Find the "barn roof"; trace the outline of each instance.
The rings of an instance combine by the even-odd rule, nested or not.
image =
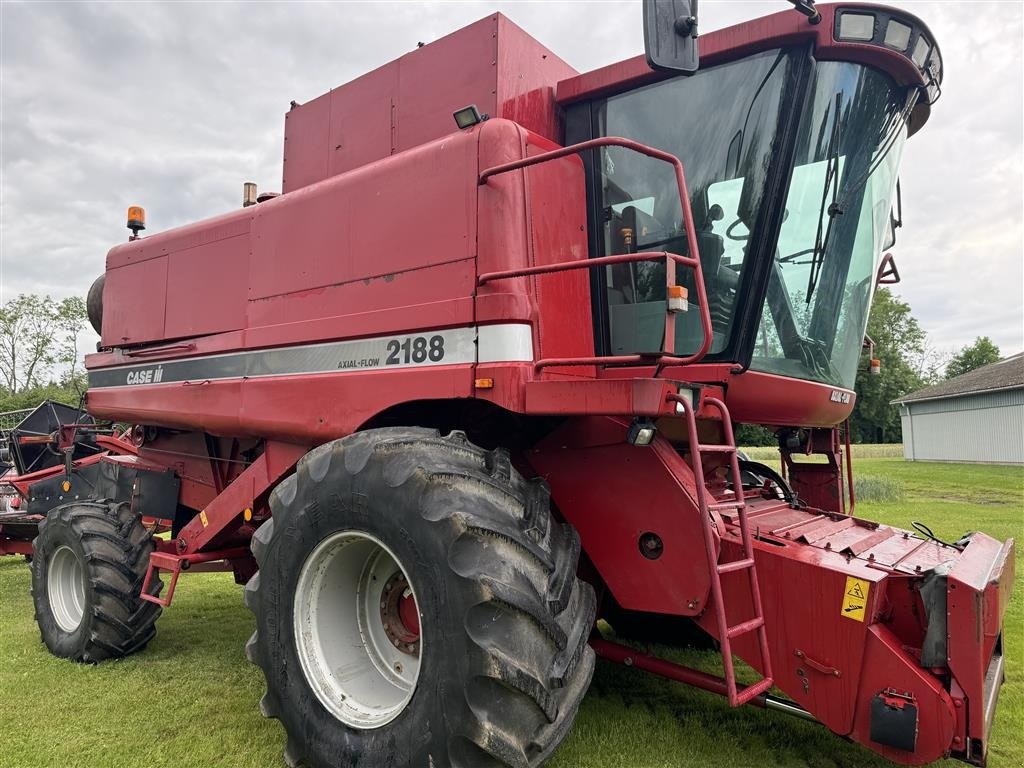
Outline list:
[[[906,395],[893,401],[893,403],[901,403],[944,398],[997,390],[1013,389],[1024,387],[1024,352],[1015,355]]]

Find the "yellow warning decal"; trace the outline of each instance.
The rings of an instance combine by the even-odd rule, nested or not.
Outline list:
[[[208,527],[209,521],[205,510],[202,510],[200,514],[200,519],[202,524],[204,528]]]
[[[841,611],[841,615],[861,622],[865,621],[866,606],[870,591],[871,585],[869,581],[847,576]]]

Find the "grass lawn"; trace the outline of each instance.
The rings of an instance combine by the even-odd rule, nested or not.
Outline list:
[[[256,705],[264,689],[261,673],[244,659],[243,646],[254,625],[229,574],[196,574],[183,577],[173,605],[160,619],[158,636],[141,655],[89,668],[50,657],[41,643],[32,617],[29,570],[19,558],[0,558],[0,764],[6,768],[101,766],[128,768],[227,766],[242,768],[280,766],[284,734],[277,721],[261,719]],[[890,764],[816,726],[774,712],[752,709],[732,710],[718,697],[601,661],[570,737],[549,764],[553,768],[681,768],[685,766],[881,766]],[[883,504],[859,503],[857,515],[908,528],[912,519],[927,522],[938,536],[955,539],[967,530],[983,530],[997,537],[1024,539],[1024,467],[908,463],[880,450],[855,450],[857,474],[895,480],[904,498]],[[1024,766],[1024,591],[1018,583],[1006,620],[1007,682],[1002,690],[990,755],[991,768]],[[714,670],[717,654],[659,649],[686,663]],[[1020,545],[1016,573],[1024,572]]]

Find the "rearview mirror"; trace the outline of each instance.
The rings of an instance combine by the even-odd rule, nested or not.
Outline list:
[[[643,9],[645,52],[648,64],[653,69],[692,73],[698,69],[697,0],[644,0]]]

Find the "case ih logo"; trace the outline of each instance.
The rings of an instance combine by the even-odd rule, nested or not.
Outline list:
[[[851,400],[851,393],[838,390],[832,390],[830,397],[831,402],[843,404],[849,404]]]
[[[162,380],[163,372],[162,366],[157,366],[156,368],[142,369],[128,372],[126,379],[126,384],[141,384],[158,383]]]

